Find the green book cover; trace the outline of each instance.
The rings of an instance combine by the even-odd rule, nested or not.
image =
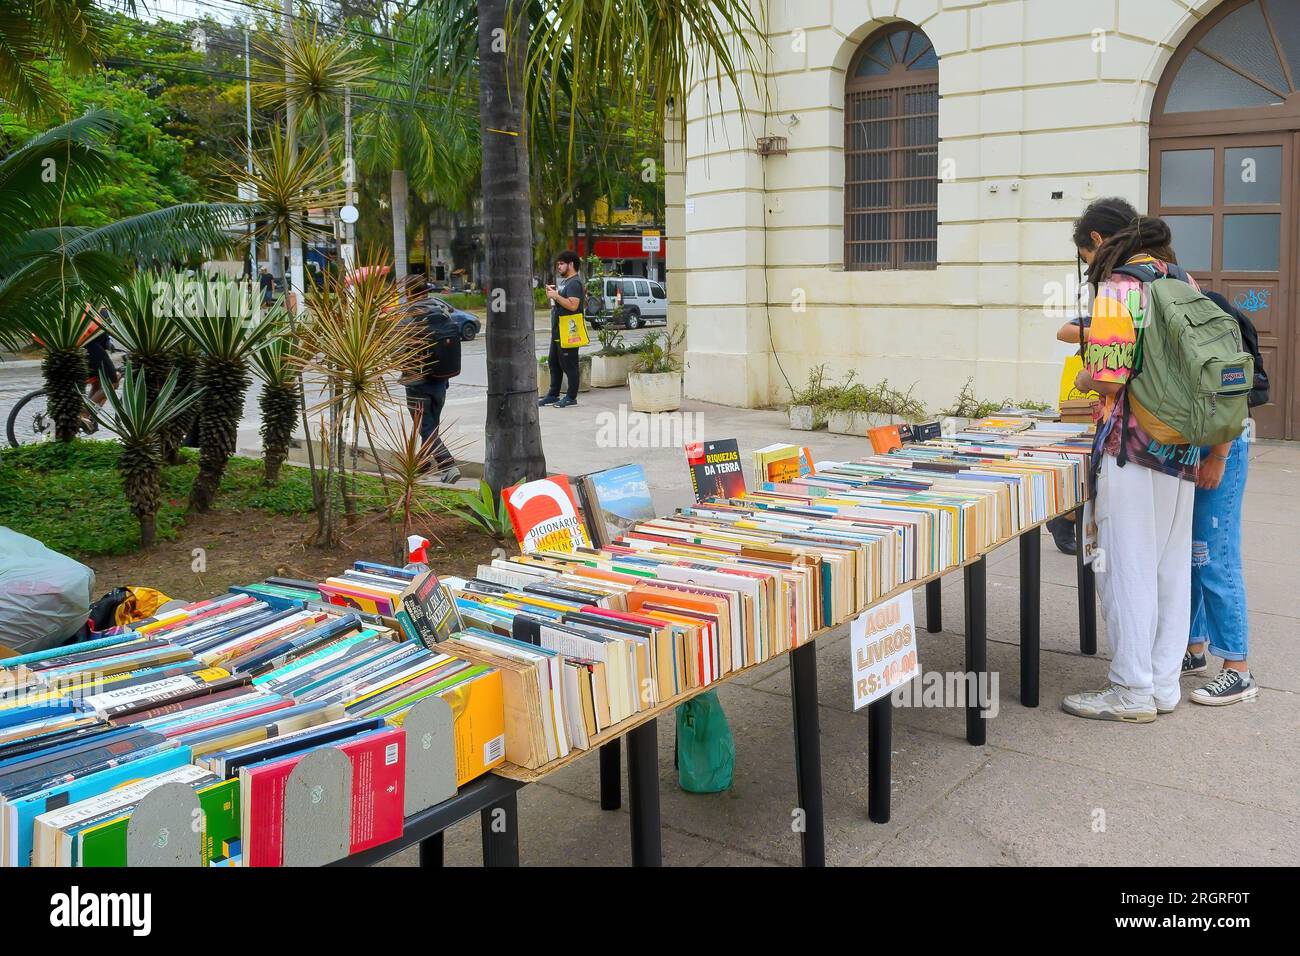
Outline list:
[[[205,786],[197,791],[203,818],[202,845],[202,858],[207,866],[214,860],[225,856],[224,842],[240,838],[239,780],[233,778]],[[74,853],[73,865],[87,867],[127,867],[127,830],[131,814],[126,814],[100,824],[81,833],[78,838],[79,854]]]

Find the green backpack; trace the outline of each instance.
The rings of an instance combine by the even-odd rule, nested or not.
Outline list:
[[[1146,310],[1138,330],[1133,370],[1125,392],[1138,421],[1154,441],[1175,445],[1216,445],[1235,439],[1242,433],[1249,415],[1248,396],[1254,383],[1254,359],[1244,348],[1238,321],[1185,281],[1187,273],[1172,264],[1166,276],[1150,265],[1126,265],[1113,270],[1148,284]]]

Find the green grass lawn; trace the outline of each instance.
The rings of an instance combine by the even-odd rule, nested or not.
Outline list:
[[[68,444],[51,442],[0,451],[0,524],[37,539],[58,552],[85,557],[131,553],[139,547],[139,524],[130,511],[116,465],[121,446],[112,441],[78,441]],[[238,457],[230,459],[216,503],[216,509],[260,509],[279,514],[305,514],[312,511],[312,494],[308,469],[286,466],[276,487],[262,485],[262,462]],[[183,463],[162,469],[162,502],[157,518],[158,539],[173,539],[184,523],[190,487],[197,472],[197,452],[185,449]],[[358,480],[363,503],[382,504],[382,486],[377,478],[361,475]]]

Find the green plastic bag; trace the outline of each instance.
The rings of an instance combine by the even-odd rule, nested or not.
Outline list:
[[[677,726],[677,760],[680,786],[687,792],[710,793],[727,790],[732,786],[735,758],[735,748],[733,736],[716,692],[710,690],[678,706],[676,714]]]

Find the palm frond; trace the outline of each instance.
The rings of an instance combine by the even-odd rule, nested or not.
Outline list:
[[[251,175],[242,163],[228,162],[225,175],[233,187],[244,184],[250,185],[257,197],[257,231],[260,238],[279,239],[285,230],[305,238],[323,237],[332,234],[332,225],[314,220],[313,211],[340,208],[346,201],[345,191],[337,187],[338,171],[332,168],[318,148],[302,147],[295,156],[283,131],[277,129],[268,136],[266,147],[253,152]]]
[[[257,51],[265,58],[253,91],[260,105],[279,105],[287,98],[297,104],[303,112],[319,115],[341,102],[347,88],[357,91],[364,90],[375,67],[372,59],[354,48],[350,39],[344,32],[324,33],[315,15],[297,18],[293,29],[286,33],[275,32],[260,36]]]
[[[103,148],[103,138],[120,127],[121,118],[110,111],[95,108],[78,118],[54,127],[34,137],[0,161],[0,248],[6,248],[23,229],[35,223],[53,221],[60,204],[83,198],[110,173],[109,157]]]
[[[182,393],[178,392],[178,372],[173,369],[166,378],[156,398],[149,402],[145,372],[128,363],[125,368],[120,396],[113,389],[106,390],[106,406],[102,409],[92,403],[86,405],[100,426],[118,436],[128,447],[146,445],[156,442],[166,425],[185,412],[203,396],[202,388],[191,388]]]
[[[115,341],[129,353],[137,356],[162,359],[173,351],[182,334],[165,305],[170,299],[166,278],[161,273],[136,272],[122,285],[114,289],[108,297],[109,317],[101,322]]]
[[[247,314],[235,311],[224,314],[212,314],[205,310],[199,315],[177,314],[174,320],[184,334],[201,354],[221,362],[241,363],[271,339],[284,333],[283,315],[278,309],[262,313],[256,302]]]
[[[0,102],[8,102],[19,112],[31,117],[54,112],[66,103],[39,64],[54,58],[61,59],[72,71],[83,72],[90,67],[98,51],[99,40],[93,21],[94,0],[29,0],[21,3],[7,3],[0,7]]]

